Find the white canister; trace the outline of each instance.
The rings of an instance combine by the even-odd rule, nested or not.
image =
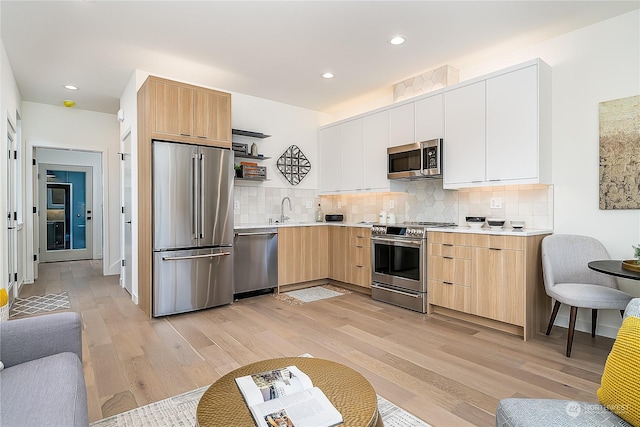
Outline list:
[[[387,220],[387,215],[386,211],[381,211],[379,214],[379,224],[386,224]]]
[[[392,212],[388,214],[387,219],[387,224],[396,224],[396,214]]]

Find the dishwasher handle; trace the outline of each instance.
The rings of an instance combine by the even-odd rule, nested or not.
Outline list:
[[[241,233],[237,232],[236,231],[235,236],[243,237],[248,236],[253,236],[272,235],[276,235],[279,233],[276,231],[272,231],[274,232],[259,232],[245,233]]]

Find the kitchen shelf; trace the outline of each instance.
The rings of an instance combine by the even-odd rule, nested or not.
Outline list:
[[[237,135],[255,138],[259,138],[262,139],[270,137],[272,135],[267,135],[262,133],[244,130],[236,129],[232,129],[232,133],[233,135]]]
[[[270,181],[270,179],[262,178],[243,178],[235,177],[234,179],[238,181]]]
[[[235,152],[235,154],[234,154],[236,158],[243,158],[259,160],[264,160],[269,159],[272,157],[256,156],[255,156],[247,154],[243,154]]]

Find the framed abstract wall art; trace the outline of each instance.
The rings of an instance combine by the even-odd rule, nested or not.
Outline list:
[[[599,185],[599,207],[604,210],[619,209],[640,209],[640,95],[599,103]]]

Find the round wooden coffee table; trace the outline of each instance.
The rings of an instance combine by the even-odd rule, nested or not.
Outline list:
[[[294,357],[264,360],[241,367],[225,375],[212,384],[203,395],[198,405],[196,415],[197,425],[202,427],[225,426],[254,426],[255,422],[235,382],[235,378],[278,368],[294,365],[308,375],[315,386],[319,387],[342,415],[345,427],[381,427],[383,424],[378,412],[376,394],[369,382],[360,374],[353,369],[332,361],[317,358]]]

